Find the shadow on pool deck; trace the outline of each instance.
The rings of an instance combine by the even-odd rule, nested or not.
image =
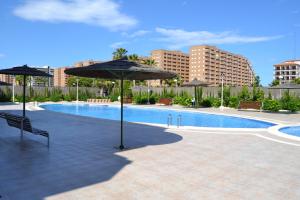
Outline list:
[[[119,151],[113,147],[119,145],[120,133],[119,121],[103,120],[93,118],[83,117],[47,111],[26,112],[31,120],[34,127],[49,131],[50,135],[50,148],[48,149],[46,145],[46,138],[29,134],[25,134],[23,141],[20,140],[19,130],[7,126],[6,121],[0,118],[0,195],[2,195],[2,199],[43,199],[49,196],[73,190],[109,180],[115,175],[125,166],[132,162],[128,159],[117,154]],[[165,132],[164,128],[129,123],[125,123],[124,132],[124,138],[125,144],[133,149],[140,148],[150,145],[160,145],[174,143],[180,141],[182,137],[173,133]],[[20,113],[20,111],[9,111],[7,112]]]

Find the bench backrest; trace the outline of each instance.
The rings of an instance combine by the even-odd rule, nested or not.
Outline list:
[[[21,129],[22,127],[22,120],[23,122],[23,130],[30,132],[32,132],[32,128],[31,123],[29,119],[30,118],[25,117],[24,119],[22,116],[11,114],[5,113],[5,118],[7,121],[8,125],[13,127]]]
[[[239,105],[239,109],[257,109],[257,110],[261,109],[262,105],[262,103],[257,101],[248,101],[250,102],[245,101],[241,101]]]
[[[159,101],[160,104],[169,105],[173,104],[172,103],[172,99],[170,98],[160,98]]]

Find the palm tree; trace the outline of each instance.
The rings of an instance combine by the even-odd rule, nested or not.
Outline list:
[[[147,59],[143,61],[143,64],[151,66],[155,65],[156,63],[154,59]]]
[[[130,61],[139,62],[139,56],[136,54],[132,54],[128,56],[128,58]],[[132,82],[134,87],[135,87],[136,83],[136,82],[134,79]]]
[[[117,48],[113,53],[113,58],[114,60],[119,59],[126,57],[126,55],[128,51],[126,49],[122,48]]]
[[[128,56],[128,59],[132,61],[139,61],[139,56],[136,54],[132,54]]]

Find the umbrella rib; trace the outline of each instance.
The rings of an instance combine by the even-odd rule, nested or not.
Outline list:
[[[118,74],[113,72],[114,71],[106,70],[108,72],[114,76],[120,78],[122,77],[118,76]]]

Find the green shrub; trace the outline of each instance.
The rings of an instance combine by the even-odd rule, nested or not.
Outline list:
[[[203,99],[200,105],[203,107],[212,107],[213,102],[213,98],[205,98],[207,99]]]
[[[48,98],[44,96],[36,96],[31,100],[39,102],[44,102],[49,101],[49,98]]]
[[[228,106],[229,104],[229,102],[231,94],[231,88],[227,86],[226,85],[223,89],[223,100],[224,106]],[[221,89],[218,93],[219,98],[221,99],[222,95],[221,97],[222,90]]]
[[[266,99],[263,102],[263,110],[272,111],[276,112],[280,110],[281,108],[279,101],[276,100]]]
[[[63,96],[63,100],[66,101],[72,101],[72,99],[70,95],[68,94],[64,95]]]
[[[195,90],[195,102],[196,106],[202,105],[201,104],[202,101],[203,97],[202,99],[203,95],[203,88],[201,87],[197,87]]]
[[[243,101],[247,101],[250,100],[250,94],[247,86],[243,86],[242,90],[239,94],[239,99]]]
[[[133,94],[133,102],[137,104],[147,104],[148,102],[148,94],[146,93],[142,93],[144,94],[136,94],[138,95]],[[151,104],[155,104],[157,100],[157,96],[153,94],[150,96],[149,97],[149,103]]]
[[[212,104],[213,107],[220,107],[221,105],[221,100],[218,98],[214,98]]]
[[[228,106],[232,108],[237,108],[239,104],[239,98],[235,96],[231,96],[229,100],[229,102]]]
[[[262,89],[261,91],[261,89],[254,86],[253,85],[252,100],[255,101],[263,101],[264,97],[264,93]]]
[[[192,104],[192,100],[191,97],[181,96],[177,96],[173,99],[173,103],[176,104],[178,104],[184,106],[190,106]]]
[[[53,88],[51,92],[50,91],[50,96],[49,100],[55,102],[57,102],[63,100],[63,95],[61,89],[57,88]]]
[[[295,97],[290,95],[289,91],[286,91],[282,97],[280,101],[280,102],[282,109],[292,111],[290,112],[294,112],[300,110],[299,99],[298,99]]]
[[[11,89],[7,87],[3,88],[5,89],[0,88],[0,102],[7,102],[11,101],[12,95]]]

